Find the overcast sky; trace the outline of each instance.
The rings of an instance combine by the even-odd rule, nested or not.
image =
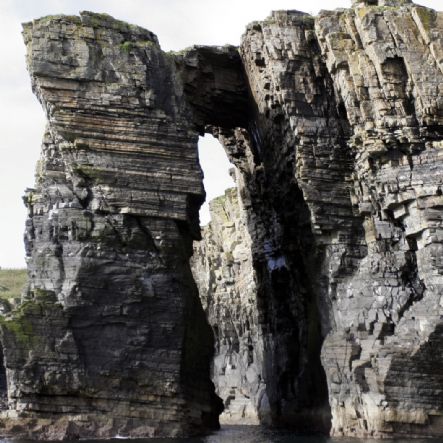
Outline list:
[[[34,182],[34,167],[39,155],[40,144],[45,122],[44,116],[39,104],[32,94],[24,60],[25,49],[21,37],[21,23],[46,15],[63,14],[77,14],[82,10],[108,13],[116,18],[140,25],[156,33],[164,50],[177,50],[196,44],[221,45],[228,43],[238,45],[247,24],[252,21],[266,18],[271,10],[286,9],[297,9],[315,14],[321,9],[331,9],[350,6],[350,0],[143,0],[0,0],[0,50],[2,65],[0,76],[0,201],[1,208],[0,227],[0,267],[24,267],[23,231],[26,213],[21,198],[26,187],[32,187]],[[201,161],[206,176],[205,185],[209,199],[222,194],[224,189],[233,184],[227,172],[229,164],[219,143],[207,136],[200,145]],[[422,0],[417,3],[441,10],[441,0]],[[204,210],[201,217],[203,222],[207,222],[208,216]]]

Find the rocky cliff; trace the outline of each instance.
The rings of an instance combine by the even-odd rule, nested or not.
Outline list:
[[[217,393],[224,401],[225,410],[220,417],[221,422],[233,424],[258,424],[266,419],[263,404],[263,398],[266,394],[263,373],[263,344],[261,327],[258,320],[257,297],[257,284],[251,256],[251,240],[247,228],[247,214],[242,204],[236,187],[226,190],[225,195],[210,202],[211,222],[202,229],[202,241],[196,243],[191,265],[204,310],[215,334],[215,352],[212,368],[212,377]]]
[[[0,321],[9,405],[1,421],[5,434],[46,438],[195,434],[217,426],[221,403],[215,392],[224,399],[223,419],[297,427],[298,430],[331,432],[335,436],[443,436],[443,14],[401,0],[355,1],[352,9],[323,12],[317,18],[296,11],[275,12],[266,21],[249,24],[239,47],[195,47],[176,54],[162,53],[154,34],[102,14],[82,13],[80,17],[51,16],[23,25],[33,89],[49,117],[34,189],[27,191],[27,244],[29,283],[20,307]],[[213,222],[203,230],[203,241],[194,244],[193,280],[189,263],[194,243],[200,240],[198,209],[204,198],[201,171],[197,159],[197,136],[208,131],[218,137],[236,168],[237,188],[212,204]]]
[[[197,138],[172,59],[161,51],[155,36],[150,32],[103,15],[84,13],[79,17],[47,17],[23,26],[33,89],[47,114],[48,126],[43,142],[35,189],[29,190],[24,198],[29,211],[26,231],[29,277],[29,287],[19,310],[3,324],[2,333],[8,377],[9,408],[19,413],[23,433],[44,438],[140,436],[189,434],[216,427],[221,408],[207,373],[213,351],[212,334],[204,316],[189,266],[193,240],[199,238],[198,209],[204,197],[196,148]]]

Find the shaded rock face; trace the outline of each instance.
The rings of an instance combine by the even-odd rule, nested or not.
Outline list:
[[[334,436],[443,436],[442,305],[443,14],[403,1],[355,2],[353,9],[323,12],[316,18],[296,11],[275,12],[266,21],[249,24],[238,51],[235,47],[194,47],[179,54],[163,54],[153,33],[99,14],[82,13],[80,17],[45,17],[23,27],[33,88],[48,117],[35,189],[28,190],[25,198],[29,213],[26,227],[29,284],[20,306],[0,321],[8,388],[8,414],[2,414],[3,433],[50,439],[82,437],[186,435],[217,427],[221,404],[217,391],[226,405],[222,419],[294,426],[300,431],[330,431]],[[204,197],[197,155],[197,135],[211,131],[222,143],[236,168],[237,188],[212,204],[213,222],[203,230],[203,241],[195,243],[192,261],[195,284],[189,262],[193,242],[201,239],[197,214]]]
[[[39,431],[24,423],[33,437],[39,433],[46,438],[172,435],[190,434],[217,427],[221,406],[208,375],[213,349],[212,332],[207,323],[189,267],[193,240],[199,238],[198,209],[204,198],[196,147],[198,137],[183,98],[182,86],[176,79],[175,63],[160,50],[156,37],[150,32],[101,15],[84,13],[79,17],[50,17],[25,25],[24,34],[33,89],[47,113],[48,123],[38,167],[36,188],[28,191],[25,200],[29,210],[26,235],[29,270],[29,288],[19,309],[2,327],[9,388],[9,408],[19,412],[21,417],[48,419]]]

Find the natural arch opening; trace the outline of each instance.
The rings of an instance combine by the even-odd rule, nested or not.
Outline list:
[[[209,203],[214,199],[224,194],[225,190],[236,186],[233,176],[234,172],[233,170],[234,166],[229,161],[221,143],[215,137],[210,134],[206,134],[199,138],[198,148],[199,150],[199,161],[204,174],[203,182],[206,195],[206,199],[200,209],[200,224],[203,226],[209,224],[210,218]]]
[[[310,212],[305,197],[293,175],[295,155],[282,162],[279,146],[289,149],[298,143],[289,136],[293,133],[279,106],[264,114],[255,104],[237,49],[233,48],[197,48],[188,52],[183,65],[184,90],[193,108],[196,128],[199,133],[209,132],[220,140],[229,159],[234,164],[237,188],[212,201],[212,222],[202,230],[202,241],[194,243],[194,254],[191,262],[202,305],[215,336],[215,353],[212,366],[212,380],[226,408],[220,418],[221,423],[242,424],[261,424],[294,428],[300,432],[329,432],[331,422],[325,374],[320,361],[320,351],[325,332],[321,327],[318,291],[316,286],[318,263],[313,263],[318,257],[312,233]]]
[[[234,179],[239,173],[229,161],[222,145],[211,135],[207,135],[199,142],[199,156],[204,175],[204,184],[207,196],[205,205],[201,208],[200,217],[202,226],[202,241],[195,243],[192,264],[194,277],[198,287],[202,304],[209,322],[214,332],[214,356],[211,367],[211,377],[218,395],[223,401],[225,409],[220,418],[220,423],[241,424],[259,424],[258,409],[260,390],[264,389],[261,359],[262,350],[258,344],[258,330],[255,276],[252,263],[251,242],[247,227],[247,217]]]

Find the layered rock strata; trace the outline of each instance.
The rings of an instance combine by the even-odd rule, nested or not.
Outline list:
[[[420,435],[443,435],[443,359],[441,350],[442,338],[443,291],[442,266],[442,167],[443,105],[442,96],[443,78],[441,45],[443,36],[443,15],[407,2],[380,2],[379,6],[360,5],[354,10],[321,13],[316,22],[317,37],[329,71],[332,75],[337,99],[344,105],[353,134],[347,141],[354,155],[351,200],[362,218],[367,253],[359,262],[352,275],[336,279],[335,300],[333,306],[335,325],[323,345],[322,360],[328,375],[330,400],[333,414],[333,433],[340,435],[384,435],[395,434]]]
[[[360,2],[351,10],[323,12],[315,19],[298,12],[276,12],[267,21],[250,24],[239,48],[255,105],[246,127],[217,131],[230,157],[242,173],[241,191],[247,213],[257,285],[257,304],[264,345],[263,378],[273,423],[307,423],[310,430],[323,424],[306,416],[308,409],[322,411],[322,369],[315,359],[322,339],[322,366],[326,372],[333,435],[375,436],[410,435],[442,436],[443,378],[441,355],[442,290],[441,265],[441,187],[443,178],[440,148],[442,137],[441,85],[442,73],[440,49],[443,29],[441,14],[406,2]]]
[[[212,368],[212,379],[215,385],[217,394],[224,400],[224,411],[220,418],[221,423],[240,424],[259,424],[263,419],[263,410],[259,412],[262,398],[266,393],[266,387],[263,375],[263,343],[258,317],[256,294],[257,290],[255,274],[252,263],[251,242],[246,223],[246,212],[243,207],[236,188],[230,188],[223,195],[210,202],[211,223],[202,228],[202,241],[195,243],[191,266],[206,315],[215,335],[215,352]]]
[[[22,435],[41,438],[174,436],[216,428],[221,407],[208,374],[213,350],[212,333],[205,318],[189,266],[193,240],[199,238],[198,209],[204,197],[196,147],[198,135],[194,129],[172,59],[161,51],[155,36],[146,30],[120,22],[104,15],[82,13],[80,17],[48,17],[24,25],[24,36],[28,52],[27,60],[33,88],[48,117],[48,127],[44,138],[35,189],[27,191],[25,199],[29,212],[26,234],[29,276],[29,286],[20,309],[1,326],[8,378],[9,409],[18,412]]]
[[[49,118],[35,188],[26,194],[29,287],[20,307],[0,321],[8,387],[8,408],[1,425],[21,435],[45,438],[168,435],[190,434],[215,427],[221,407],[209,377],[214,342],[204,309],[216,335],[212,377],[226,406],[225,418],[254,420],[274,425],[293,425],[300,431],[330,431],[334,435],[365,436],[443,436],[443,277],[442,247],[443,127],[443,15],[405,0],[355,1],[352,9],[322,12],[315,18],[297,11],[275,12],[266,21],[249,24],[240,47],[195,47],[178,54],[163,54],[153,33],[99,14],[82,13],[80,17],[46,17],[24,26],[32,85]],[[196,246],[193,266],[200,292],[199,300],[189,265],[193,241],[199,240],[198,209],[204,198],[196,142],[203,131],[218,136],[236,169],[238,190],[213,204],[214,221],[203,231],[203,242]]]

